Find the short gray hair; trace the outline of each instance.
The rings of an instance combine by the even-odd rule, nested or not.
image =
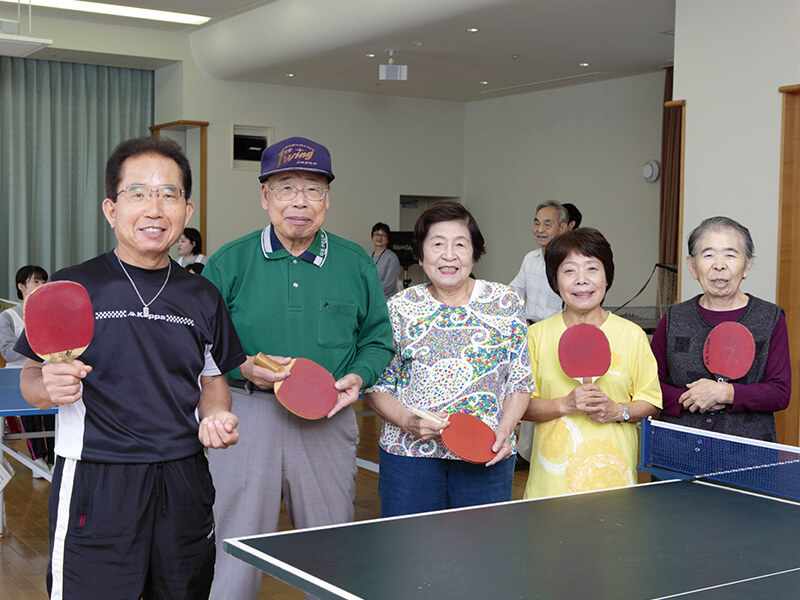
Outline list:
[[[716,216],[705,219],[695,228],[690,233],[688,239],[688,251],[690,256],[694,258],[699,250],[698,246],[701,238],[707,233],[711,231],[732,230],[738,233],[741,241],[741,249],[747,262],[751,261],[754,257],[754,243],[748,228],[747,228],[731,218],[723,216]]]
[[[551,199],[543,202],[537,205],[536,210],[537,214],[542,208],[549,207],[555,207],[559,215],[558,220],[558,224],[565,224],[569,223],[569,213],[565,207],[560,203],[555,200]]]

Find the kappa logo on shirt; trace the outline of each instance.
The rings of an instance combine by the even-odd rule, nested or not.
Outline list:
[[[139,318],[149,320],[166,321],[164,322],[192,327],[196,326],[194,320],[190,318],[176,315],[167,315],[150,313],[146,315],[141,311],[119,310],[114,311],[99,311],[95,312],[95,320],[121,319],[128,318]]]

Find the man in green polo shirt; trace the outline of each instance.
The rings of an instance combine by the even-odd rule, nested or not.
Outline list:
[[[264,150],[261,161],[261,202],[272,224],[227,244],[209,258],[203,274],[219,288],[249,359],[227,375],[233,398],[233,412],[238,415],[240,440],[235,452],[210,452],[209,461],[217,492],[215,508],[217,543],[216,570],[211,599],[256,600],[260,590],[261,572],[222,552],[221,543],[224,538],[276,531],[282,499],[294,526],[300,528],[352,521],[358,432],[353,405],[361,389],[376,382],[393,355],[392,332],[381,284],[373,261],[359,245],[322,230],[329,204],[330,183],[334,178],[328,149],[312,140],[295,137],[278,142]],[[297,356],[318,362],[333,374],[339,391],[337,403],[326,419],[307,421],[287,411],[272,394],[273,384],[287,376],[254,365],[253,358],[260,351],[284,365]]]

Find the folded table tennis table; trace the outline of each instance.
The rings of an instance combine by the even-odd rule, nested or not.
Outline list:
[[[524,598],[646,600],[689,597],[697,600],[794,599],[800,596],[800,505],[796,501],[688,477],[619,489],[534,500],[529,500],[224,540],[223,548],[228,553],[320,599],[433,600],[484,598]],[[796,452],[786,462],[797,472],[797,448],[787,447],[782,454]],[[688,453],[704,454],[711,444],[698,451],[696,441],[689,440]],[[712,454],[732,454],[733,450],[714,448]]]
[[[57,409],[40,409],[30,404],[23,398],[19,386],[19,379],[20,369],[0,369],[0,454],[4,452],[14,458],[28,468],[38,473],[46,480],[51,481],[51,474],[33,461],[30,457],[9,445],[7,440],[47,436],[54,436],[54,431],[31,433],[5,434],[3,417],[33,416],[59,413]],[[2,490],[0,488],[0,537],[5,532],[5,507]]]

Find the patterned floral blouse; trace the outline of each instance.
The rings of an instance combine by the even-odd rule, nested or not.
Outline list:
[[[368,392],[378,391],[393,395],[406,407],[414,405],[425,410],[448,412],[467,412],[478,416],[494,430],[500,420],[505,397],[511,393],[531,393],[533,389],[530,365],[526,342],[526,326],[522,301],[507,285],[477,279],[470,300],[466,305],[453,307],[445,305],[434,299],[424,284],[404,290],[391,298],[388,304],[397,353],[377,383]],[[388,453],[404,456],[457,459],[438,438],[424,442],[390,423],[384,421],[379,444]],[[512,449],[516,441],[512,435]]]

